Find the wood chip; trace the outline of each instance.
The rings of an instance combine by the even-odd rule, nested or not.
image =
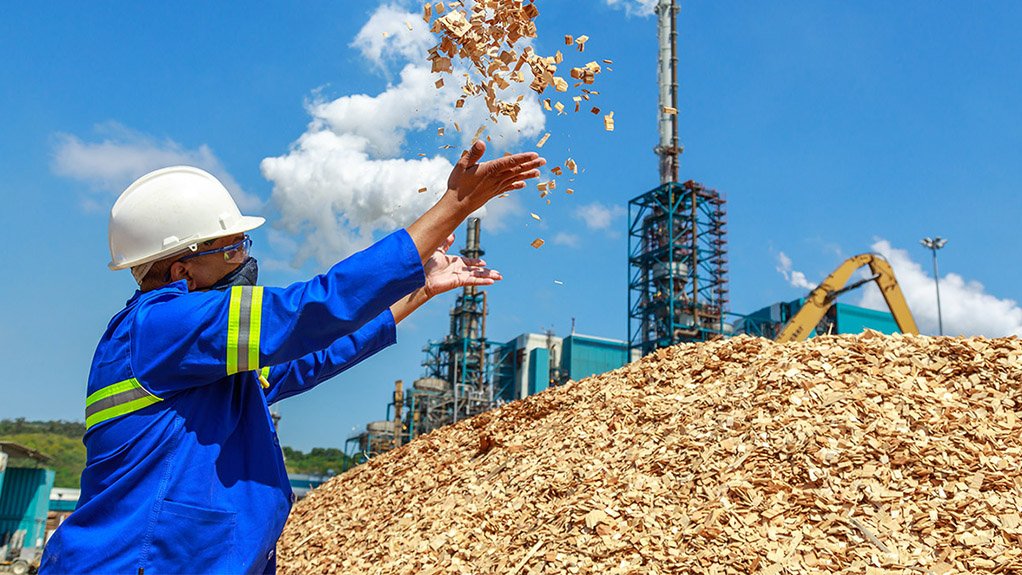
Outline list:
[[[444,85],[444,81],[441,77],[441,79],[438,79],[435,83],[435,87],[438,89],[442,88]]]
[[[441,137],[445,135],[445,128],[441,127],[437,129],[437,135]]]
[[[613,115],[614,117],[614,112],[610,112],[608,115],[604,116],[604,123],[606,131],[614,131],[615,127],[614,120]]]
[[[551,171],[554,175],[558,176],[562,175],[563,172],[561,167],[560,166],[556,166],[551,169]]]
[[[677,115],[678,111],[675,107],[664,106],[663,108],[663,112],[668,115]]]
[[[564,55],[559,50],[552,56],[541,56],[526,40],[538,37],[535,19],[540,12],[532,0],[481,0],[466,8],[460,3],[449,3],[447,14],[440,16],[445,10],[442,3],[424,5],[424,20],[429,23],[434,12],[438,15],[432,23],[431,31],[439,35],[441,41],[427,52],[432,71],[440,73],[453,73],[453,58],[465,62],[467,71],[462,88],[467,97],[482,97],[492,117],[505,116],[515,123],[521,111],[522,96],[518,95],[512,100],[503,99],[502,92],[512,84],[526,82],[525,68],[529,69],[531,81],[528,87],[541,94],[551,85],[556,91],[565,92],[569,89],[568,81],[557,75],[558,67],[564,62]],[[595,61],[577,69],[578,79],[586,85],[593,82],[599,66]],[[567,36],[566,44],[575,44],[581,52],[589,38]]]
[[[541,221],[541,217],[534,213],[530,213],[530,215],[533,219],[537,221]]]
[[[539,238],[537,238],[530,244],[532,247],[537,249],[541,247],[545,244],[545,241]]]
[[[578,167],[576,162],[572,158],[568,158],[565,162],[565,167],[569,170],[574,174],[578,174]]]
[[[428,191],[428,189],[427,187],[423,187],[418,189],[418,193],[424,193]]]
[[[536,147],[538,148],[542,148],[546,143],[552,134],[548,133],[547,133],[537,142]]]
[[[565,35],[565,44],[571,46],[574,42],[574,37],[571,35]]]

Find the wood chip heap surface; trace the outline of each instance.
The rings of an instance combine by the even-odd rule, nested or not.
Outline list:
[[[1022,573],[1022,344],[1019,339],[937,338],[866,333],[858,336],[827,336],[785,345],[747,337],[663,349],[622,369],[558,387],[427,435],[331,480],[296,505],[278,546],[281,573],[480,574],[602,573],[610,574],[853,573]]]

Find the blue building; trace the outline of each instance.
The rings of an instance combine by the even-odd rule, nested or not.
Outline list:
[[[639,350],[630,350],[626,341],[576,334],[562,338],[549,334],[525,333],[499,347],[493,357],[494,389],[498,398],[506,402],[520,399],[543,391],[552,385],[557,385],[570,380],[577,380],[616,369],[639,358]]]
[[[810,337],[823,334],[858,334],[869,328],[889,335],[900,331],[890,312],[875,310],[838,302],[831,307]],[[793,301],[774,304],[742,317],[734,325],[734,333],[741,333],[775,339],[783,327],[803,306],[805,299],[801,298]]]

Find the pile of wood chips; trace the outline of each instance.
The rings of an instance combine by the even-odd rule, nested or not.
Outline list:
[[[646,573],[1022,573],[1022,342],[1018,339],[980,339],[889,336],[868,332],[859,336],[837,336],[784,345],[747,337],[667,348],[621,369],[554,389],[435,432],[331,480],[295,506],[279,546],[281,573],[441,574]]]

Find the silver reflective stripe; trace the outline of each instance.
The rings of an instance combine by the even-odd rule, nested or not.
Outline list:
[[[252,298],[253,288],[249,286],[243,286],[241,290],[240,308],[238,321],[239,325],[237,352],[237,358],[238,372],[244,372],[252,369],[249,365],[249,352],[250,327],[252,304]]]

